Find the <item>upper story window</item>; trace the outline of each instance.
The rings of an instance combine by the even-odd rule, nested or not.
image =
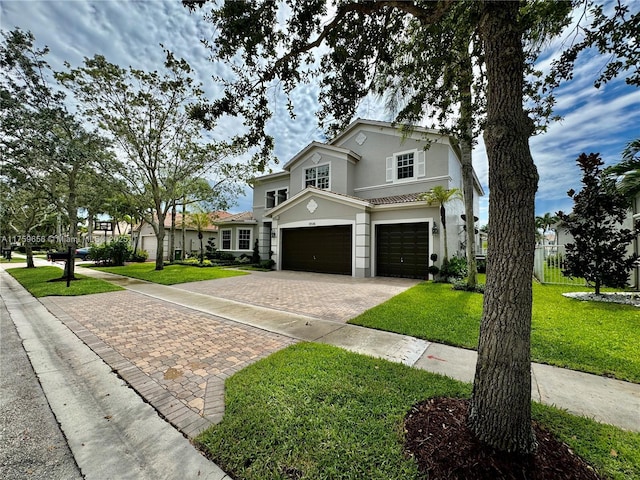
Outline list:
[[[386,158],[386,182],[400,182],[417,179],[425,176],[425,152],[422,150],[415,150],[396,153],[392,156]]]
[[[286,189],[272,190],[266,192],[266,208],[272,208],[287,200],[288,196],[288,189],[284,188]]]
[[[328,164],[326,165],[317,166],[305,169],[305,188],[311,186],[321,189],[329,189],[329,176],[330,168]]]
[[[396,178],[399,179],[414,178],[414,154],[415,153],[411,152],[398,155],[396,155],[396,164],[397,174]]]

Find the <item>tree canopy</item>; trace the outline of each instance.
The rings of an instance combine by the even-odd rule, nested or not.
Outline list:
[[[212,57],[230,63],[237,78],[227,79],[225,96],[197,109],[199,117],[208,122],[224,114],[241,115],[249,120],[266,149],[273,141],[263,130],[271,115],[270,92],[279,85],[288,97],[297,85],[313,78],[320,78],[320,123],[333,132],[350,122],[360,101],[369,93],[393,88],[401,95],[400,118],[428,118],[434,107],[448,116],[447,106],[457,105],[464,92],[458,89],[458,77],[449,67],[464,60],[458,57],[466,45],[479,73],[477,99],[487,108],[482,126],[489,164],[490,189],[488,275],[469,424],[476,437],[498,449],[526,453],[536,449],[530,425],[530,382],[531,277],[535,239],[534,200],[538,178],[527,140],[536,130],[536,118],[546,119],[553,104],[554,77],[525,82],[536,54],[536,47],[563,28],[572,9],[580,6],[581,2],[454,2],[340,1],[329,4],[323,0],[228,2],[208,8],[205,0],[184,0],[186,6],[207,8],[205,18],[212,23],[217,35],[205,42],[211,47]],[[568,79],[579,51],[601,41],[612,54],[610,65],[624,61],[637,72],[639,51],[627,47],[637,30],[638,15],[628,18],[628,9],[620,8],[603,28],[603,13],[586,30],[585,40],[575,47],[575,54],[564,57],[556,66]],[[526,98],[534,99],[533,106],[525,108]],[[295,110],[289,99],[290,113]]]
[[[185,198],[196,192],[206,197],[198,200],[226,199],[225,195],[208,190],[204,193],[198,178],[210,176],[216,178],[217,186],[223,183],[231,184],[227,191],[234,192],[234,183],[253,174],[256,164],[244,165],[229,161],[228,154],[237,153],[238,146],[232,142],[208,143],[204,141],[199,123],[195,122],[189,115],[190,108],[202,99],[203,91],[193,81],[189,64],[168,52],[164,72],[148,72],[133,68],[125,69],[109,62],[101,55],[85,59],[84,66],[59,73],[56,77],[74,92],[80,103],[81,110],[113,140],[122,156],[119,167],[115,172],[128,186],[129,204],[136,206],[141,217],[153,227],[157,241],[156,269],[163,269],[165,228],[164,223],[168,212]]]

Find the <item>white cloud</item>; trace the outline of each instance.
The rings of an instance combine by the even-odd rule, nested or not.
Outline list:
[[[78,67],[84,57],[102,54],[110,61],[124,67],[132,66],[146,70],[159,70],[163,67],[164,55],[160,44],[188,61],[210,98],[218,97],[223,89],[212,80],[212,76],[229,77],[231,72],[227,66],[209,60],[209,53],[200,43],[200,38],[211,38],[214,29],[202,19],[203,9],[191,14],[179,1],[141,1],[111,0],[107,1],[61,0],[20,1],[4,0],[0,4],[0,18],[2,30],[9,30],[16,26],[33,32],[39,45],[49,45],[51,52],[47,59],[55,70],[62,70],[65,60]],[[567,209],[566,190],[579,187],[580,176],[574,160],[581,151],[599,151],[608,163],[615,162],[627,142],[639,136],[637,124],[640,111],[640,97],[637,90],[624,84],[623,80],[616,80],[597,91],[592,84],[606,60],[592,51],[580,57],[572,81],[557,90],[557,110],[565,120],[551,125],[547,133],[530,139],[531,150],[540,174],[537,204],[546,211],[555,211],[553,205]],[[317,82],[297,87],[292,94],[296,118],[290,119],[282,94],[276,94],[275,110],[267,130],[275,139],[275,152],[282,162],[277,169],[311,141],[322,140],[323,135],[317,126],[318,97],[319,87]],[[356,116],[380,120],[390,120],[381,99],[371,96],[361,102]],[[481,182],[488,193],[488,167],[483,142],[481,137],[474,151],[474,165]],[[538,65],[547,72],[551,62],[568,43],[572,37],[567,36],[550,42]],[[224,138],[233,135],[241,128],[240,120],[228,118],[221,122],[211,137]],[[481,201],[481,224],[487,221],[487,195]],[[250,209],[251,198],[240,198],[237,211]]]

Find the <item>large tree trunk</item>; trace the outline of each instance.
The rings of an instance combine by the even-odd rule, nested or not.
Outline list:
[[[171,209],[171,222],[168,249],[169,247],[168,258],[170,263],[173,263],[175,259],[175,241],[176,221],[177,211],[175,201],[173,201]]]
[[[460,141],[463,187],[466,224],[466,252],[468,268],[468,276],[467,283],[468,287],[473,289],[477,284],[477,271],[475,233],[475,223],[473,207],[474,203],[474,183],[472,157],[473,126],[472,119],[473,112],[472,103],[472,65],[470,55],[466,51],[461,53],[462,57],[461,62],[463,70],[459,85],[462,96],[461,105],[461,122],[463,130]]]
[[[35,268],[33,253],[33,248],[31,244],[32,243],[26,242],[25,245],[25,250],[27,262],[27,268]]]
[[[64,275],[63,278],[68,278],[75,279],[75,252],[77,245],[78,226],[76,186],[75,175],[70,174],[69,183],[69,192],[68,194],[66,208],[69,220],[69,237],[65,245],[65,249],[72,248],[71,259],[65,263]]]
[[[533,124],[523,111],[523,63],[522,34],[517,22],[519,2],[486,2],[483,7],[480,29],[485,49],[487,81],[487,123],[484,134],[489,164],[489,185],[490,189],[488,273],[478,351],[478,357],[468,421],[471,429],[480,440],[499,450],[523,453],[535,452],[536,444],[531,425],[531,396],[530,347],[533,257],[535,240],[534,200],[538,177],[528,144],[528,140],[533,131]]]
[[[157,247],[156,254],[155,270],[163,270],[164,266],[164,246],[165,228],[164,223],[166,215],[160,208],[157,209],[158,215],[158,224],[156,232]]]

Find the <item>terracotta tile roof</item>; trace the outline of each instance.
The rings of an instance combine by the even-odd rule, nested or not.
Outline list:
[[[249,223],[254,222],[257,220],[253,217],[253,213],[251,211],[242,212],[237,214],[230,214],[226,216],[215,221],[217,224],[240,223]]]
[[[421,201],[419,197],[423,193],[413,193],[409,194],[399,195],[369,199],[367,200],[373,205],[383,205],[403,203],[411,203]]]

